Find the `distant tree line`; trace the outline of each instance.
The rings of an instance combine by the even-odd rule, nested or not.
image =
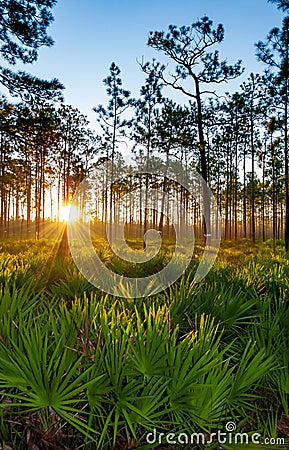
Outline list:
[[[288,92],[289,22],[287,1],[272,0],[284,13],[282,24],[270,31],[264,41],[256,42],[256,56],[266,69],[262,74],[251,74],[236,92],[230,92],[221,97],[216,96],[216,89],[219,84],[240,76],[244,72],[240,60],[232,66],[221,60],[214,46],[224,40],[224,27],[220,24],[214,27],[212,21],[206,16],[188,26],[177,27],[171,24],[167,32],[157,31],[149,33],[148,44],[168,58],[169,67],[156,61],[142,62],[140,66],[146,77],[138,98],[133,98],[128,90],[123,89],[120,68],[112,62],[105,83],[109,103],[94,108],[99,131],[92,132],[86,117],[76,109],[63,103],[62,93],[63,87],[58,80],[40,80],[24,72],[15,72],[4,67],[0,68],[1,82],[18,101],[14,102],[3,95],[0,101],[0,231],[3,236],[13,221],[20,221],[28,228],[33,222],[35,234],[39,237],[40,225],[49,217],[52,222],[61,220],[63,207],[69,203],[78,185],[94,169],[99,179],[95,219],[102,223],[112,222],[117,215],[115,203],[125,193],[138,192],[126,205],[125,215],[127,224],[140,224],[144,233],[151,223],[163,231],[167,220],[164,207],[165,193],[172,189],[170,178],[179,165],[188,174],[191,167],[196,168],[209,185],[216,197],[223,220],[223,236],[228,239],[243,237],[273,239],[274,250],[276,239],[285,237],[285,247],[289,250],[288,106]],[[36,60],[38,47],[54,43],[45,31],[53,19],[50,10],[56,1],[35,1],[17,2],[8,0],[0,5],[7,20],[1,22],[0,51],[5,61],[12,65],[18,60],[30,64]],[[163,166],[164,178],[158,179],[147,174],[137,180],[132,177],[122,155],[124,145],[129,145],[136,167],[152,169],[156,161]],[[201,211],[194,200],[179,186],[179,199],[198,223],[202,222]],[[165,85],[184,94],[184,104],[178,104],[163,94]],[[161,191],[157,200],[148,196],[151,187],[156,187]],[[156,214],[153,206],[156,201],[161,203],[163,212]],[[210,235],[210,229],[205,229],[205,235]],[[117,177],[119,181],[111,183]]]

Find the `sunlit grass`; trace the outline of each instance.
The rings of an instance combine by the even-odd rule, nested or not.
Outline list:
[[[155,427],[161,432],[168,430],[178,431],[223,430],[223,424],[231,420],[249,432],[259,432],[264,436],[278,435],[277,424],[288,415],[289,393],[289,305],[289,264],[280,241],[274,258],[270,241],[253,244],[248,240],[222,242],[216,264],[200,284],[193,284],[194,273],[204,250],[203,240],[196,241],[194,255],[189,268],[177,282],[165,291],[152,297],[141,299],[114,298],[97,290],[77,270],[71,258],[57,258],[60,240],[6,240],[0,243],[0,386],[2,397],[0,411],[0,447],[24,449],[29,435],[37,438],[40,446],[54,445],[60,448],[114,449],[145,448],[145,433]],[[110,268],[129,275],[143,276],[149,269],[153,272],[165,265],[173,250],[174,240],[165,240],[160,254],[155,261],[143,264],[143,268],[129,266],[114,255],[103,239],[99,238],[93,242],[100,258]],[[140,239],[127,239],[130,247],[140,251],[142,243]]]

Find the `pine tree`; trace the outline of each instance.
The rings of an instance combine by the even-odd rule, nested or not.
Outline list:
[[[51,12],[52,7],[57,3],[57,0],[4,0],[0,2],[0,53],[6,64],[6,66],[0,66],[0,83],[8,89],[11,95],[20,97],[24,100],[40,99],[61,101],[62,97],[61,91],[65,88],[56,78],[50,81],[42,80],[23,71],[15,72],[8,68],[7,63],[13,66],[19,61],[25,64],[31,64],[37,60],[39,48],[43,46],[51,47],[53,44],[53,40],[47,33],[47,29],[53,20],[53,16]]]
[[[159,80],[155,75],[155,72],[159,69],[159,64],[153,62],[152,67],[148,64],[143,65],[144,68],[148,75],[143,86],[141,86],[140,93],[140,98],[136,101],[134,101],[135,112],[135,116],[132,122],[132,127],[131,138],[142,148],[145,159],[145,188],[144,211],[144,233],[146,233],[148,225],[148,202],[149,176],[149,172],[151,169],[151,158],[157,143],[156,138],[156,131],[155,124],[159,114],[158,107],[163,103],[162,89],[162,85]],[[141,178],[140,181],[140,225],[142,225],[142,193]]]
[[[202,103],[202,94],[210,92],[207,88],[202,92],[202,85],[218,84],[235,78],[242,73],[241,60],[234,65],[229,65],[224,61],[220,61],[218,51],[210,52],[211,47],[222,42],[224,38],[224,27],[220,23],[214,30],[212,20],[205,16],[188,26],[183,26],[179,28],[174,25],[170,25],[167,33],[163,31],[150,32],[148,41],[148,45],[163,53],[173,61],[176,65],[175,70],[171,77],[167,78],[165,74],[165,65],[161,66],[157,72],[157,76],[167,85],[183,93],[191,98],[195,99],[197,106],[197,120],[199,140],[199,146],[201,165],[201,174],[206,183],[208,180],[208,171],[205,144]],[[204,201],[204,214],[208,229],[205,228],[205,235],[210,236],[210,201]],[[189,90],[184,82],[187,79],[191,80],[193,85],[193,90]]]
[[[271,71],[272,87],[274,90],[277,85],[277,91],[279,95],[279,99],[283,106],[283,112],[284,148],[284,162],[285,166],[284,170],[285,190],[285,246],[286,252],[289,252],[289,177],[288,154],[288,116],[289,94],[289,33],[288,29],[289,25],[289,18],[288,16],[283,19],[282,28],[280,29],[276,27],[271,30],[267,36],[265,42],[259,41],[256,45],[258,59],[267,65]]]
[[[106,90],[108,97],[108,104],[106,108],[102,105],[101,105],[92,109],[98,114],[97,120],[101,126],[103,133],[103,145],[106,150],[107,166],[110,160],[110,175],[111,181],[110,185],[109,220],[112,232],[113,215],[114,217],[113,210],[114,192],[113,183],[115,172],[115,160],[118,147],[120,142],[120,138],[124,136],[126,128],[129,120],[123,119],[123,114],[131,105],[130,92],[122,88],[122,81],[120,77],[121,72],[118,66],[113,62],[110,67],[109,71],[110,73],[108,77],[103,80],[104,83],[107,88]],[[104,207],[107,208],[107,200]],[[107,187],[106,189],[106,200],[107,198]]]

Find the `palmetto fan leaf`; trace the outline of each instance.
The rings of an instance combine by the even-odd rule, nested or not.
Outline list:
[[[21,327],[18,331],[18,342],[12,340],[8,347],[0,343],[0,387],[3,394],[13,401],[9,403],[10,407],[20,405],[22,409],[32,411],[43,410],[51,407],[64,421],[69,423],[85,434],[94,434],[93,430],[86,425],[85,412],[81,412],[87,404],[85,393],[90,384],[102,381],[103,375],[95,379],[90,379],[90,374],[92,367],[86,368],[82,360],[76,353],[66,348],[64,339],[59,339],[57,343],[49,332],[49,327],[34,323],[33,329],[26,329]]]

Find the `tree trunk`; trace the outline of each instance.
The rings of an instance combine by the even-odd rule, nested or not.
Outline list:
[[[197,113],[197,120],[199,140],[199,145],[201,165],[201,174],[203,179],[207,184],[208,180],[207,170],[206,153],[206,148],[205,144],[203,127],[202,112],[201,98],[199,82],[198,78],[194,74],[193,76],[195,84],[196,93]],[[210,218],[211,210],[211,199],[209,193],[205,187],[203,189],[203,193],[204,225],[203,227],[204,231],[205,242],[210,246],[211,236],[211,222]]]

